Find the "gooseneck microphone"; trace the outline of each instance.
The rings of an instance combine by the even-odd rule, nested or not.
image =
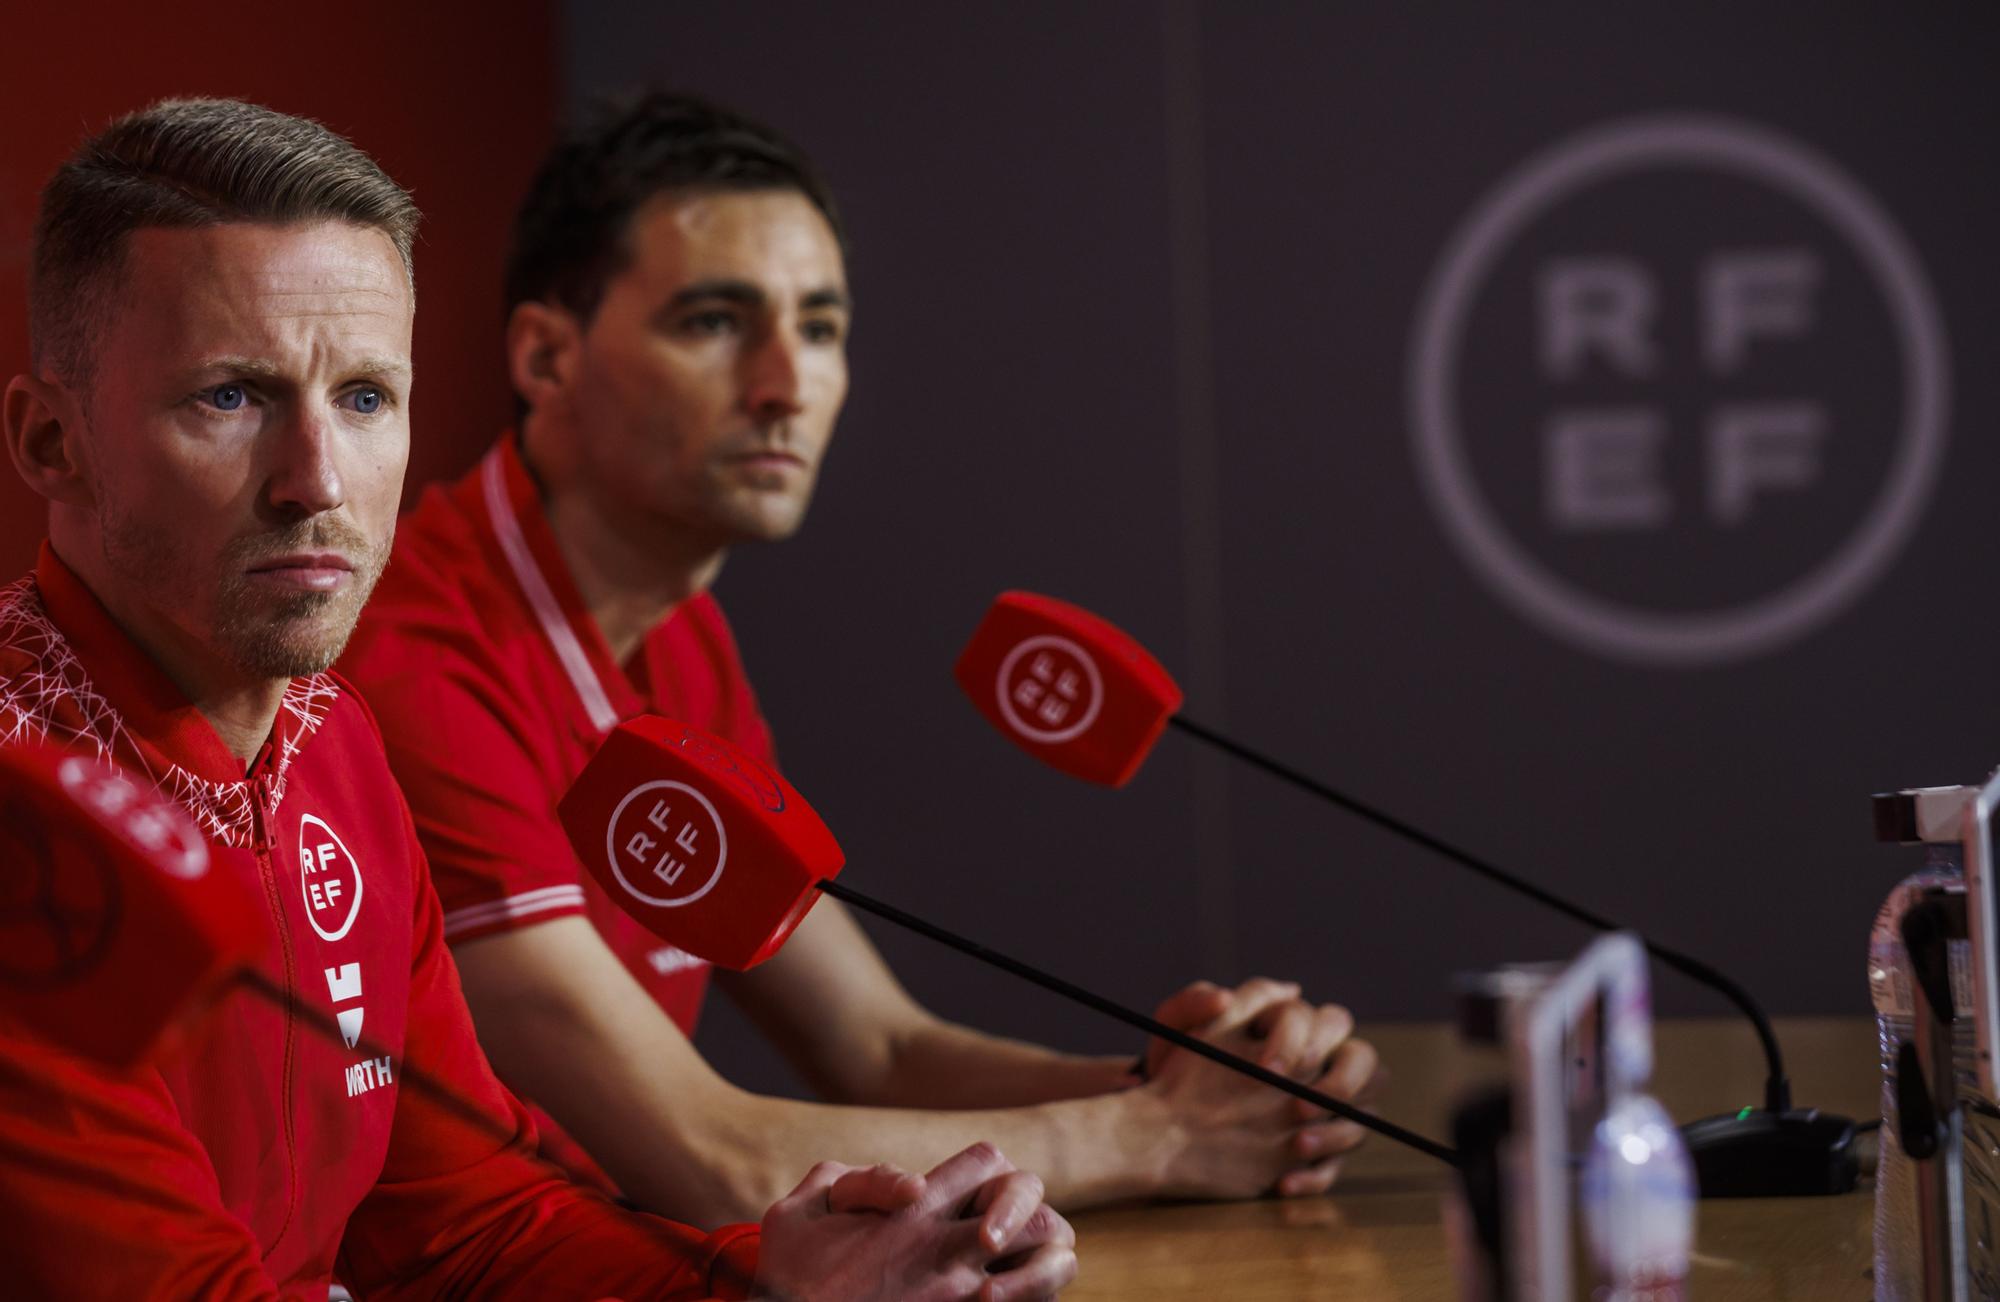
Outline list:
[[[888,905],[829,878],[815,883],[817,889],[862,910],[938,942],[1271,1087],[1308,1102],[1448,1164],[1458,1166],[1458,1155],[1454,1150],[1210,1044],[1102,996]]]
[[[977,710],[1017,746],[1053,768],[1101,785],[1121,787],[1137,772],[1166,727],[1173,728],[1531,900],[1600,931],[1630,930],[1433,834],[1182,715],[1183,693],[1158,660],[1125,632],[1088,610],[1039,594],[1011,590],[996,598],[958,660],[954,676]],[[1697,1121],[1684,1127],[1704,1196],[1792,1196],[1851,1192],[1859,1178],[1852,1120],[1795,1108],[1778,1040],[1765,1013],[1744,986],[1685,953],[1639,936],[1647,951],[1664,965],[1723,995],[1751,1021],[1768,1066],[1763,1107]]]
[[[559,803],[560,818],[582,863],[624,910],[657,936],[724,969],[744,970],[773,956],[823,893],[891,922],[1456,1167],[1454,1150],[1065,980],[834,881],[845,859],[826,825],[787,781],[724,740],[673,720],[647,717],[623,723],[611,733]]]
[[[1630,929],[1565,899],[1478,856],[1177,713],[1168,725],[1406,840],[1423,847],[1503,887],[1601,932]],[[1702,961],[1652,940],[1639,937],[1647,952],[1666,966],[1724,995],[1751,1021],[1762,1046],[1769,1070],[1765,1090],[1765,1109],[1781,1113],[1792,1109],[1791,1089],[1776,1036],[1765,1013],[1743,986]]]
[[[398,1059],[394,1078],[479,1129],[511,1143],[516,1134],[495,1116],[354,1028],[343,1028],[333,1012],[306,1003],[256,966],[269,932],[267,907],[252,886],[258,872],[240,862],[250,852],[220,848],[206,841],[182,807],[114,764],[47,746],[0,744],[0,866],[0,991],[0,1008],[52,1046],[123,1073],[172,1056],[201,1017],[237,987],[296,1017],[309,1030],[370,1060]]]
[[[256,876],[222,872],[187,813],[145,783],[105,763],[43,745],[0,744],[0,910],[0,1006],[29,1031],[68,1052],[121,1071],[171,1052],[186,1030],[259,955],[261,907],[249,884]]]

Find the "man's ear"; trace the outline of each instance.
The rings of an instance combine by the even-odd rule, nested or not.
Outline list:
[[[28,375],[17,375],[9,382],[0,401],[0,432],[4,433],[7,451],[19,475],[33,490],[52,503],[89,508],[93,503],[93,495],[81,456],[82,404],[62,385]]]
[[[513,306],[506,328],[506,347],[511,381],[516,392],[529,409],[547,412],[559,409],[568,401],[582,340],[582,329],[574,314],[560,306],[540,301],[524,301]]]

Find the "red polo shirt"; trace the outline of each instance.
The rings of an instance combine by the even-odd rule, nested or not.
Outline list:
[[[0,1015],[0,1270],[9,1296],[325,1297],[332,1273],[372,1299],[504,1294],[689,1298],[709,1294],[720,1253],[742,1278],[754,1260],[754,1229],[738,1226],[706,1239],[684,1226],[619,1210],[528,1157],[536,1135],[523,1109],[494,1079],[474,1038],[415,834],[366,706],[332,674],[293,681],[267,745],[246,772],[209,725],[46,546],[34,575],[0,591],[0,741],[52,741],[108,758],[152,780],[232,854],[217,861],[253,875],[271,922],[259,968],[288,994],[282,1005],[239,988],[222,1000],[171,1062],[124,1078],[53,1049]],[[474,1124],[406,1084],[412,1075],[446,1083],[486,1124]],[[340,1025],[340,1035],[317,1033],[300,1009]]]
[[[647,713],[673,717],[722,736],[772,764],[772,744],[720,608],[706,592],[684,602],[648,634],[631,660],[619,665],[576,589],[512,436],[506,436],[457,484],[431,487],[399,526],[393,558],[341,663],[380,717],[391,764],[409,799],[443,907],[446,940],[454,943],[567,915],[586,914],[620,959],[684,1031],[691,1034],[708,980],[707,964],[659,941],[616,906],[578,861],[557,819],[556,804],[609,731],[622,721]]]

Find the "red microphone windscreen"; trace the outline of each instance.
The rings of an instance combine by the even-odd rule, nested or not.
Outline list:
[[[840,848],[821,819],[784,779],[728,742],[684,724],[654,716],[624,722],[610,734],[559,803],[560,819],[583,865],[620,906],[655,934],[694,956],[731,970],[745,970],[773,956],[819,897],[815,882],[836,876],[845,862]]]
[[[130,1068],[168,1051],[180,1032],[259,952],[264,916],[247,880],[213,862],[209,847],[185,811],[146,783],[102,761],[39,746],[0,746],[0,1003],[26,1027],[62,1048],[118,1068]]]
[[[1113,787],[1122,786],[1135,773],[1184,697],[1172,677],[1136,640],[1095,614],[1051,597],[1012,590],[996,598],[956,664],[955,677],[972,702],[994,727],[1038,759],[1074,776]]]

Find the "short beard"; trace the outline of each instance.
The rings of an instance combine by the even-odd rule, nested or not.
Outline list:
[[[373,547],[359,530],[340,518],[322,515],[268,533],[236,539],[216,559],[220,569],[206,642],[211,653],[249,677],[272,679],[308,676],[326,670],[338,659],[388,559],[388,542]],[[106,563],[161,595],[199,609],[201,593],[189,590],[199,566],[169,539],[122,518],[106,518],[101,537]],[[355,564],[352,580],[337,593],[297,592],[274,597],[244,572],[258,560],[297,552],[335,549],[345,553]]]
[[[252,607],[250,581],[239,572],[226,576],[217,595],[217,617],[213,648],[246,675],[262,678],[295,678],[320,673],[336,662],[348,641],[380,567],[364,578],[357,570],[356,580],[340,593],[299,592]]]
[[[320,516],[274,534],[240,540],[225,553],[225,571],[216,599],[216,648],[246,672],[265,677],[299,677],[323,672],[336,662],[352,634],[362,610],[388,561],[388,541],[376,548],[357,530],[339,518]],[[261,557],[331,548],[340,550],[354,561],[353,579],[337,593],[289,593],[275,604],[253,600],[254,583],[243,571]]]

